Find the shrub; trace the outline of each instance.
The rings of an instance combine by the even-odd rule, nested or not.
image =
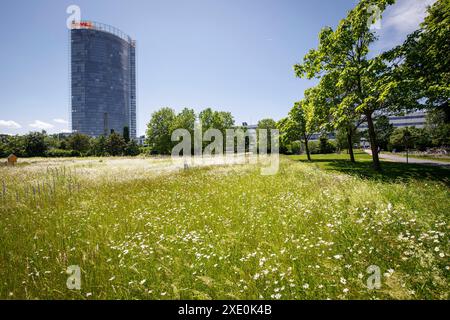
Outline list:
[[[326,136],[322,136],[320,139],[319,144],[319,153],[323,154],[327,154],[334,153],[336,150],[336,143],[334,142],[335,143],[330,142],[330,141]]]
[[[319,154],[320,152],[319,142],[317,141],[310,141],[308,144],[309,150],[311,154]],[[303,149],[305,149],[304,146]]]
[[[296,142],[292,142],[290,146],[291,153],[294,154],[299,154],[301,150],[301,143],[297,141]]]

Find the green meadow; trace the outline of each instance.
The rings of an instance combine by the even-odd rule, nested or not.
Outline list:
[[[358,164],[349,164],[346,154],[336,155],[314,156],[311,164],[301,156],[282,157],[278,174],[262,177],[258,165],[215,166],[184,169],[175,168],[167,158],[21,159],[16,167],[0,167],[0,299],[449,299],[449,255],[450,169],[383,162],[383,173],[372,172],[369,156],[357,154]],[[66,268],[75,265],[81,269],[81,290],[68,290]],[[375,267],[380,273],[380,287],[370,288],[367,284]]]

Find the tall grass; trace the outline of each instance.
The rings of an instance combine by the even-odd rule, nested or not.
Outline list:
[[[246,299],[449,299],[448,229],[450,205],[449,188],[442,182],[413,180],[389,183],[325,171],[310,165],[282,158],[279,175],[261,176],[258,166],[246,165],[231,167],[197,168],[181,171],[169,170],[165,162],[150,160],[127,160],[119,165],[114,160],[66,163],[35,163],[17,168],[0,168],[1,194],[0,221],[0,298],[19,299]],[[82,269],[81,290],[68,290],[66,268],[76,264]],[[367,267],[377,265],[382,270],[381,287],[378,291],[367,289]],[[160,167],[166,174],[156,174]]]

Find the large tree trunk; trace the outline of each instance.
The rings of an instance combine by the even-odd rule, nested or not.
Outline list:
[[[355,159],[353,149],[352,134],[352,130],[353,129],[349,128],[347,130],[347,138],[348,148],[348,152],[350,156],[350,159],[352,163],[355,163]]]
[[[369,140],[370,140],[372,154],[373,164],[373,168],[377,171],[381,171],[381,167],[379,159],[378,151],[378,147],[375,130],[371,112],[366,112],[367,121],[368,125]]]
[[[311,159],[308,143],[308,138],[306,137],[304,137],[305,146],[305,150],[307,154],[307,157],[308,161],[311,161]]]

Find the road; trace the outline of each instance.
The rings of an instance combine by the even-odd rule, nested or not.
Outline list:
[[[432,165],[435,166],[450,167],[450,163],[448,162],[434,160],[413,158],[409,157],[409,163],[414,164]],[[406,157],[389,154],[385,154],[381,153],[379,155],[380,159],[388,160],[393,162],[406,163]],[[366,149],[365,152],[371,155],[372,155],[371,149],[370,151]]]

